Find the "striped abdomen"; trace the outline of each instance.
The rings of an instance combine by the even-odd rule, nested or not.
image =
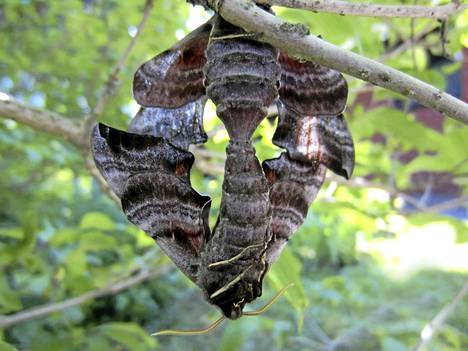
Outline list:
[[[207,89],[207,94],[217,107],[217,113],[226,127],[231,140],[249,140],[252,134],[259,124],[267,114],[267,108],[277,99],[280,69],[278,62],[278,51],[271,46],[248,38],[248,34],[226,22],[219,16],[214,26],[207,52],[207,63],[205,67],[205,85]]]
[[[266,269],[266,265],[264,257],[267,245],[271,238],[270,221],[271,215],[269,193],[269,187],[261,166],[250,142],[231,142],[227,149],[227,156],[223,186],[220,214],[211,239],[208,243],[203,254],[201,267],[200,284],[204,289],[209,300],[220,307],[228,318],[238,318],[244,305],[261,295],[262,279]]]

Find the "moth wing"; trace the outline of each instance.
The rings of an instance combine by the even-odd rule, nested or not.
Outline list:
[[[201,253],[203,249],[206,237],[209,236],[208,217],[211,201],[209,197],[200,195],[192,188],[188,182],[167,172],[161,171],[157,173],[140,173],[128,179],[122,198],[122,207],[129,220],[146,232],[156,241],[163,250],[182,271],[195,281]]]
[[[203,114],[206,98],[203,96],[196,100],[188,103],[178,108],[171,109],[156,107],[142,107],[135,117],[131,120],[128,130],[130,133],[151,135],[157,137],[161,137],[169,141],[174,145],[187,151],[190,144],[200,144],[207,141],[207,135],[203,127]]]
[[[322,163],[326,165],[334,173],[347,179],[349,179],[353,173],[355,162],[355,154],[354,143],[346,122],[342,114],[337,116],[329,117],[324,118],[320,116],[317,118],[320,141],[322,147],[320,159]]]
[[[327,168],[342,176],[350,178],[354,167],[354,147],[352,139],[342,115],[326,117],[318,116],[301,116],[279,102],[278,107],[279,122],[273,138],[273,143],[287,150],[277,158],[264,161],[263,166],[270,188],[270,199],[272,210],[272,226],[273,238],[268,245],[266,255],[266,261],[270,265],[278,258],[286,243],[304,221],[310,205],[315,198],[324,181]]]
[[[320,162],[335,173],[348,179],[351,177],[354,168],[355,154],[353,139],[350,133],[343,115],[326,117],[320,116],[301,116],[292,110],[280,103],[278,106],[278,114],[279,122],[273,138],[273,143],[287,150],[291,158],[305,162],[314,163]]]
[[[195,281],[199,263],[205,240],[209,236],[208,217],[211,201],[209,197],[200,195],[191,187],[189,175],[194,158],[190,152],[177,148],[164,139],[151,136],[128,133],[100,124],[93,131],[92,144],[95,162],[101,173],[114,191],[121,199],[123,209],[129,220],[153,237],[163,250],[189,278]]]
[[[270,187],[270,200],[272,212],[271,227],[273,234],[273,238],[268,244],[266,255],[266,260],[269,266],[278,258],[282,250],[290,238],[303,223],[307,214],[310,204],[313,202],[325,179],[326,167],[321,164],[312,164],[291,158],[288,153],[284,152],[278,158],[267,160],[263,162],[263,168]]]
[[[321,65],[308,61],[300,61],[289,56],[281,51],[279,57],[279,62],[281,66],[281,73],[279,93],[280,100],[289,108],[301,115],[314,116],[320,115],[327,116],[333,116],[341,114],[345,108],[348,92],[347,83],[341,73]]]
[[[177,108],[198,99],[205,94],[203,68],[206,62],[206,58],[205,51],[208,43],[213,21],[210,20],[190,33],[171,48],[163,52],[145,63],[136,71],[133,82],[133,91],[135,100],[142,106],[150,107]]]

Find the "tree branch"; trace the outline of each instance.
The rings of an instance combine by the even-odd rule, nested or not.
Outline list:
[[[293,56],[297,56],[310,60],[403,95],[463,123],[468,124],[468,105],[452,96],[432,86],[406,74],[377,62],[354,53],[343,50],[314,36],[308,35],[308,29],[302,25],[288,23],[256,6],[252,0],[210,0],[210,5],[229,22],[241,27],[250,32],[259,33],[259,39],[275,46]]]
[[[7,328],[26,321],[43,317],[55,312],[58,312],[64,309],[80,305],[91,300],[92,300],[106,296],[117,294],[136,285],[152,279],[165,273],[170,268],[164,267],[166,268],[151,271],[145,270],[141,271],[135,275],[119,281],[110,284],[100,289],[88,292],[79,296],[57,303],[51,303],[29,309],[10,315],[4,316],[0,316],[0,328]]]
[[[89,135],[93,126],[104,110],[110,97],[114,95],[119,85],[119,79],[118,77],[135,45],[143,29],[146,24],[154,4],[154,0],[146,0],[143,11],[143,16],[137,27],[136,33],[132,38],[108,77],[107,81],[102,90],[95,106],[91,113],[85,122],[85,130]]]
[[[443,327],[450,314],[454,311],[457,306],[463,299],[468,293],[468,280],[462,288],[451,302],[445,306],[437,314],[429,323],[425,325],[425,326],[421,332],[419,340],[413,351],[420,351],[424,349],[430,342],[434,337]]]
[[[292,8],[308,10],[316,12],[324,12],[342,15],[364,16],[371,17],[390,17],[427,18],[435,18],[437,19],[446,18],[454,14],[458,11],[468,8],[468,5],[463,5],[457,2],[453,2],[445,5],[432,7],[426,6],[389,5],[372,4],[362,3],[352,3],[344,1],[326,0],[256,0],[257,3],[262,4],[273,5]]]
[[[76,122],[57,113],[46,110],[32,108],[17,101],[5,94],[0,92],[0,116],[8,118],[32,128],[37,131],[45,132],[69,142],[77,148],[82,154],[85,166],[101,188],[103,192],[109,196],[115,202],[121,207],[121,201],[110,188],[97,169],[91,156],[89,146],[89,135],[84,129],[83,123]]]
[[[8,118],[42,132],[48,133],[63,139],[80,148],[84,147],[84,143],[82,131],[82,123],[76,122],[70,119],[64,117],[59,114],[53,112],[30,107],[23,104],[3,93],[0,93],[0,116]]]

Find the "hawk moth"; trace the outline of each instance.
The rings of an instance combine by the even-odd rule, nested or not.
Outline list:
[[[342,115],[347,99],[347,84],[340,73],[314,63],[296,60],[268,44],[257,41],[247,33],[216,16],[192,32],[172,47],[142,65],[135,73],[133,91],[135,99],[142,107],[125,132],[100,124],[93,130],[92,143],[95,162],[105,179],[122,201],[122,207],[129,220],[153,237],[161,248],[185,274],[202,289],[207,300],[220,308],[228,319],[240,318],[245,305],[261,295],[263,278],[291,236],[303,222],[308,210],[323,182],[327,168],[344,177],[350,177],[354,166],[354,149],[352,139]],[[219,216],[212,232],[207,224],[212,199],[195,191],[190,184],[190,171],[195,158],[188,150],[189,144],[202,144],[208,140],[202,124],[203,107],[208,97],[215,103],[217,114],[225,126],[230,138],[226,151],[226,160]],[[259,162],[250,138],[272,104],[278,105],[278,124],[273,140],[274,144],[286,150],[277,158]]]

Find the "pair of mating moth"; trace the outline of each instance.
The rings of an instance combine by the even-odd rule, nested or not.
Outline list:
[[[129,220],[149,234],[185,275],[201,288],[207,300],[221,309],[225,317],[235,319],[242,316],[244,306],[261,295],[263,278],[291,236],[303,222],[309,208],[323,182],[327,168],[348,179],[354,168],[354,148],[352,139],[342,115],[348,94],[347,83],[340,73],[314,63],[296,60],[268,44],[262,43],[216,15],[212,19],[192,32],[174,46],[145,63],[136,71],[133,84],[134,97],[142,107],[125,132],[100,124],[93,131],[92,144],[96,165],[114,192],[120,197],[123,209]],[[190,172],[195,156],[188,151],[189,145],[204,143],[207,139],[202,122],[203,110],[207,97],[217,106],[216,112],[229,134],[219,216],[212,232],[207,224],[212,199],[193,190],[190,181]],[[274,144],[286,150],[279,157],[259,162],[250,138],[273,104],[277,104],[278,124],[273,139]]]

